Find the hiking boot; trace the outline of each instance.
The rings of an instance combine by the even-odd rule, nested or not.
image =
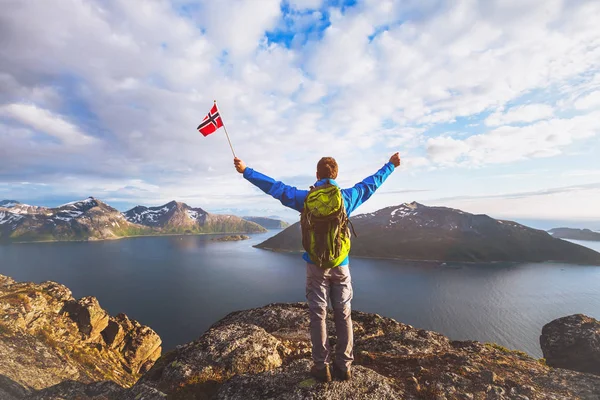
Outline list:
[[[313,377],[319,381],[324,382],[331,382],[332,379],[331,376],[329,365],[326,364],[325,367],[320,368],[315,365],[312,366],[310,373]]]
[[[352,376],[351,371],[350,369],[343,369],[334,364],[333,367],[333,373],[334,377],[340,380],[347,381],[351,380]]]

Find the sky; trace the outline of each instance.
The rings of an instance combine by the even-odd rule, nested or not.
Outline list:
[[[0,0],[0,197],[37,205],[53,206],[92,195],[122,210],[138,205],[160,205],[174,199],[211,211],[247,215],[277,215],[291,220],[298,216],[258,190],[236,172],[223,129],[205,138],[196,129],[216,99],[236,154],[255,170],[299,188],[308,188],[315,180],[316,162],[323,156],[334,156],[340,165],[339,184],[346,188],[376,172],[398,150],[403,163],[358,213],[415,200],[426,205],[447,206],[500,218],[542,220],[600,221],[600,1],[587,0],[373,0],[351,1],[297,0],[144,1],[140,0]]]

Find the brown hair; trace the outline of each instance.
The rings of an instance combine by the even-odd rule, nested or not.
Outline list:
[[[330,157],[324,157],[319,160],[317,167],[317,174],[320,179],[330,178],[331,179],[336,179],[338,174],[338,165],[334,158]]]

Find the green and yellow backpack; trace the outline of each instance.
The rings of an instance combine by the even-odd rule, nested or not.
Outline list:
[[[348,218],[340,188],[335,185],[328,183],[317,187],[312,187],[305,199],[301,217],[302,245],[312,261],[318,266],[325,269],[336,267],[348,256],[350,249],[350,222]]]

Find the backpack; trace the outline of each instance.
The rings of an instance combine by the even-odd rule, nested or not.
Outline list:
[[[346,211],[340,188],[332,184],[326,184],[316,187],[312,187],[305,199],[301,217],[302,245],[312,261],[318,266],[325,269],[336,267],[348,256],[351,247],[350,238],[349,220]]]

